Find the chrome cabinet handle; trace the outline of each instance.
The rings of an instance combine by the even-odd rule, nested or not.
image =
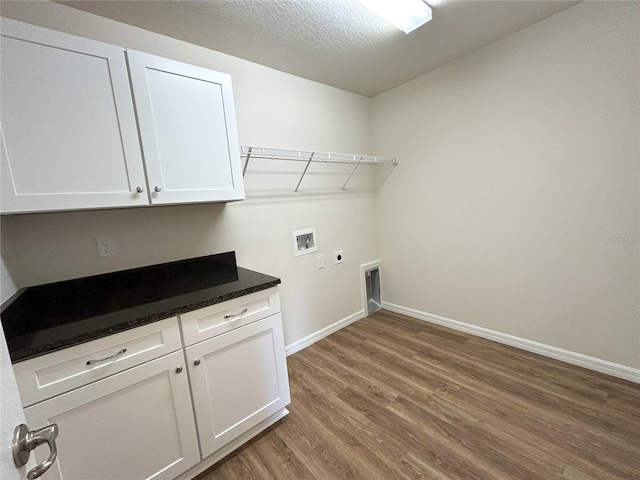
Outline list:
[[[31,450],[44,443],[48,443],[50,450],[50,455],[47,460],[30,470],[27,475],[28,480],[33,480],[44,474],[51,466],[55,461],[57,457],[57,449],[55,441],[58,434],[58,428],[56,424],[52,424],[39,430],[29,431],[25,424],[20,424],[15,428],[12,446],[12,450],[14,462],[17,467],[25,466],[29,458]]]
[[[137,194],[138,193],[142,193],[144,191],[142,187],[138,186],[136,189]]]
[[[100,359],[96,359],[88,360],[85,365],[91,365],[109,360],[113,359],[122,354],[126,353],[127,349],[123,348],[114,354],[110,356]]]
[[[178,374],[182,372],[183,368],[181,366],[177,366],[179,367],[176,367],[175,372]]]
[[[201,362],[200,359],[195,359],[193,363],[194,363],[195,367],[196,366],[200,365]]]
[[[245,308],[236,314],[228,314],[223,317],[225,319],[229,319],[240,316],[244,315],[248,310],[249,309]]]
[[[157,186],[155,186],[154,190],[157,194],[158,193],[161,191],[161,187]]]

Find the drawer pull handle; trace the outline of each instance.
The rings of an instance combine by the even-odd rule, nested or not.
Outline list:
[[[228,314],[223,317],[225,319],[232,319],[232,318],[244,315],[248,310],[249,309],[245,308],[236,314]]]
[[[110,356],[100,359],[96,359],[88,360],[85,365],[93,365],[99,363],[116,358],[118,356],[125,353],[127,350],[125,347],[114,354]]]

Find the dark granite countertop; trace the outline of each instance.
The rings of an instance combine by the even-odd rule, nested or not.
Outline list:
[[[28,288],[2,311],[1,318],[12,362],[14,363],[190,311],[269,288],[280,284],[280,279],[236,266],[235,251],[219,254],[37,286]]]

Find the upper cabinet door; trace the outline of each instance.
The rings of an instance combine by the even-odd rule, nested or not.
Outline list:
[[[155,204],[241,200],[244,194],[236,120],[230,76],[203,68],[127,49],[131,80],[135,102],[151,200]]]
[[[144,205],[149,204],[124,53],[122,48],[2,18],[1,23],[1,56],[0,81],[2,96],[0,112],[1,210],[6,213]]]

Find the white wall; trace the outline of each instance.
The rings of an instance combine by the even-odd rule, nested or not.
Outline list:
[[[2,222],[2,260],[20,287],[232,250],[236,250],[238,265],[280,277],[286,342],[290,343],[361,310],[359,265],[377,258],[374,224],[374,203],[371,197],[335,197],[331,198],[248,201],[224,205],[202,205],[5,216]],[[296,77],[236,58],[49,2],[2,2],[2,15],[22,21],[215,69],[232,74],[240,140],[242,144],[327,151],[366,153],[371,151],[370,99]],[[315,254],[294,258],[292,231],[316,226],[321,254],[325,255],[325,268],[317,271]],[[105,235],[113,236],[118,256],[98,259],[94,238]],[[337,267],[329,260],[332,252],[340,249],[345,251],[345,263]]]
[[[384,270],[384,301],[636,368],[640,367],[639,199],[640,121],[639,15],[637,2],[584,2],[373,99],[375,153],[398,155],[400,164],[378,197],[379,239]]]
[[[0,258],[0,305],[4,302],[17,292],[18,288],[10,272],[6,266],[3,258]]]

